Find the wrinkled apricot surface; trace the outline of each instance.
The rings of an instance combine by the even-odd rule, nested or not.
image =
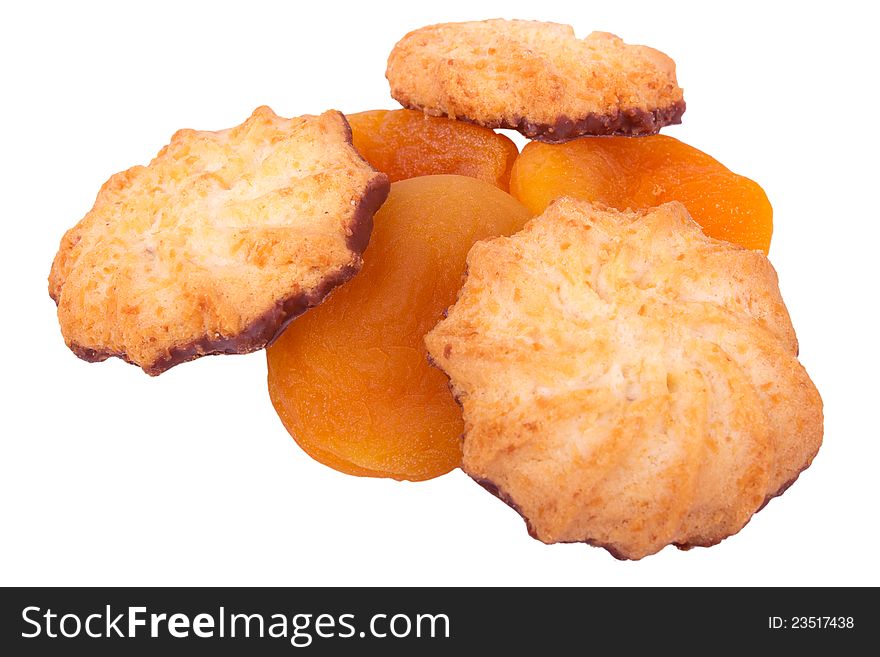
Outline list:
[[[462,415],[448,388],[446,375],[428,364],[423,338],[455,300],[465,268],[467,252],[476,240],[518,231],[529,218],[528,210],[508,194],[487,183],[468,177],[444,175],[413,178],[392,184],[390,196],[374,218],[374,229],[361,272],[324,302],[295,321],[268,351],[270,397],[286,428],[305,451],[324,464],[349,474],[417,480],[439,476],[459,466]]]
[[[402,110],[376,110],[347,115],[352,130],[354,146],[373,167],[389,176],[391,182],[419,176],[439,174],[455,174],[478,178],[507,191],[511,169],[518,153],[516,146],[510,139],[487,128],[445,118],[429,116],[420,111]]]
[[[708,236],[768,252],[772,231],[772,209],[765,193],[756,182],[732,172],[710,156],[676,139],[663,135],[636,138],[616,137],[583,138],[557,145],[532,142],[525,147],[514,165],[510,185],[511,193],[537,215],[556,197],[566,195],[581,199],[599,202],[618,209],[642,209],[675,200],[682,202]]]

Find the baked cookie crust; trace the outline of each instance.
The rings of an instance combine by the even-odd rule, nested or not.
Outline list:
[[[512,128],[533,139],[557,144],[584,135],[614,135],[637,136],[657,133],[663,126],[680,123],[685,107],[683,93],[677,82],[673,59],[650,47],[626,44],[613,34],[595,32],[580,40],[569,25],[533,21],[496,19],[484,21],[433,25],[410,32],[391,50],[386,73],[392,96],[407,108],[475,123],[491,128]]]
[[[320,302],[336,286],[352,277],[361,267],[361,255],[369,240],[373,215],[387,197],[390,182],[366,163],[352,146],[350,127],[339,111],[289,119],[276,116],[269,107],[260,107],[241,125],[218,132],[179,130],[148,166],[137,166],[112,176],[101,189],[91,211],[63,237],[49,275],[49,294],[57,303],[58,318],[66,343],[77,356],[91,362],[118,356],[154,376],[175,365],[209,354],[237,354],[255,351],[272,342],[296,316]]]
[[[455,305],[425,339],[431,359],[448,374],[464,415],[463,470],[523,514],[533,535],[544,543],[585,542],[604,547],[620,558],[639,559],[673,543],[681,548],[712,545],[739,531],[768,500],[783,491],[812,461],[823,439],[822,400],[797,357],[797,340],[779,290],[775,270],[763,254],[706,237],[681,204],[672,202],[643,212],[618,212],[562,197],[515,235],[476,243],[468,257],[468,276]]]

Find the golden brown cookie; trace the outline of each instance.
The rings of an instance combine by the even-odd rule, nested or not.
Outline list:
[[[629,45],[610,33],[594,32],[584,39],[577,39],[571,26],[545,22],[497,19],[484,21],[433,25],[410,32],[391,50],[386,73],[393,97],[407,108],[424,110],[427,114],[462,119],[492,128],[513,128],[530,138],[557,144],[583,135],[619,135],[634,136],[654,134],[664,126],[679,123],[685,108],[682,90],[677,84],[674,61],[664,54],[647,46]]]
[[[49,277],[49,294],[57,302],[59,323],[67,345],[83,360],[100,361],[115,355],[156,375],[177,364],[210,354],[252,352],[272,342],[292,319],[321,301],[332,288],[356,274],[372,228],[372,217],[387,195],[390,182],[366,163],[351,145],[351,132],[343,115],[335,111],[289,119],[278,117],[267,107],[258,108],[244,124],[217,132],[180,130],[148,166],[137,166],[109,178],[88,214],[64,236]]]
[[[639,559],[672,544],[683,547],[712,545],[739,531],[768,500],[781,492],[813,461],[823,434],[822,400],[797,358],[797,342],[771,265],[765,255],[706,237],[681,204],[671,203],[637,213],[601,209],[585,202],[562,197],[514,236],[476,243],[468,257],[469,274],[456,304],[425,339],[430,356],[448,374],[465,418],[463,469],[520,511],[534,536],[547,543],[583,541],[604,547],[620,558]]]

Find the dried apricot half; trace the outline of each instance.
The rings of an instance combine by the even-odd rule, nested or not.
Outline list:
[[[564,144],[554,145],[532,142],[525,147],[514,165],[510,185],[511,193],[536,214],[541,213],[554,198],[563,196],[603,203],[618,210],[650,208],[672,200],[681,201],[708,236],[768,252],[772,233],[772,208],[762,188],[752,180],[734,173],[712,157],[672,137],[657,135],[638,138],[614,137],[582,138]]]
[[[429,116],[420,111],[402,109],[398,110],[375,110],[347,115],[352,130],[354,146],[373,167],[389,176],[391,182],[419,176],[439,174],[455,174],[478,178],[507,191],[511,169],[518,153],[516,145],[507,137],[487,128],[445,118]]]
[[[453,302],[461,285],[469,249],[477,240],[517,232],[531,216],[527,209],[508,194],[481,180],[455,175],[417,177],[392,184],[389,198],[374,217],[374,229],[360,274],[334,292],[328,300],[299,318],[267,352],[269,392],[273,403],[286,428],[303,449],[321,463],[350,474],[422,481],[448,472],[460,464],[461,411],[450,393],[446,376],[429,364],[423,338]]]

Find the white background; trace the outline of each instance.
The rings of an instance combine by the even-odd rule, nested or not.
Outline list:
[[[0,18],[2,210],[2,452],[0,456],[0,584],[204,585],[459,584],[483,585],[738,585],[879,584],[877,562],[880,447],[877,340],[878,262],[878,49],[873,24],[856,3],[726,3],[594,2],[444,2],[433,3],[319,2],[163,3],[4,3]],[[545,546],[527,536],[521,518],[459,472],[420,484],[353,478],[310,460],[286,433],[268,401],[264,354],[205,358],[153,378],[118,360],[90,365],[74,357],[63,344],[45,279],[62,233],[89,210],[99,187],[110,174],[150,159],[178,127],[220,129],[242,122],[261,103],[288,117],[333,108],[348,111],[394,106],[383,74],[387,54],[401,35],[424,24],[501,16],[572,23],[581,37],[595,28],[659,48],[675,58],[688,106],[683,125],[666,130],[761,183],[774,205],[776,226],[771,254],[801,343],[801,358],[825,399],[826,441],[813,465],[783,497],[772,502],[740,534],[713,548],[680,552],[671,547],[640,562],[616,562],[605,551],[581,545]]]

